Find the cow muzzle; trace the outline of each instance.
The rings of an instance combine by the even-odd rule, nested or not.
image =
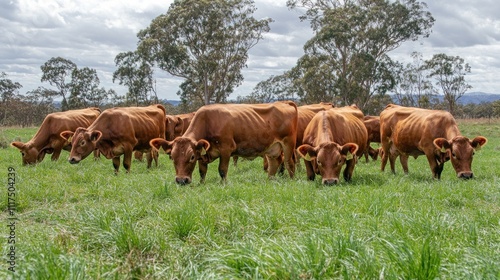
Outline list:
[[[459,172],[457,175],[458,178],[463,179],[472,179],[473,177],[473,172]]]
[[[78,159],[75,157],[70,157],[68,160],[69,163],[72,164],[76,164],[80,162],[80,159]]]
[[[334,178],[330,179],[323,179],[322,182],[324,185],[334,185],[338,183],[339,181],[338,179]]]
[[[191,182],[191,178],[187,177],[176,177],[175,180],[177,184],[183,185],[190,184]]]

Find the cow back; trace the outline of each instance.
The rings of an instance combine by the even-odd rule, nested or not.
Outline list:
[[[357,154],[361,156],[367,145],[367,131],[362,121],[354,114],[332,110],[328,110],[317,113],[313,118],[307,127],[304,133],[303,143],[313,146],[318,146],[322,143],[329,142],[334,142],[340,145],[343,145],[347,143],[356,143],[359,147]]]
[[[131,143],[135,150],[150,149],[149,141],[156,137],[165,138],[165,108],[160,104],[144,107],[118,107],[105,110],[93,124],[87,130],[92,131],[96,130],[102,132],[101,142],[126,142]]]
[[[183,137],[188,137],[194,139],[205,139],[211,143],[215,147],[223,149],[237,149],[233,154],[245,157],[254,157],[262,153],[273,143],[286,137],[293,138],[293,142],[296,142],[297,128],[297,106],[292,102],[277,102],[269,104],[215,104],[203,106],[197,111]],[[225,145],[229,147],[220,147],[220,145]]]

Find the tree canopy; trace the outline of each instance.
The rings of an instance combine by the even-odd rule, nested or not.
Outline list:
[[[174,76],[180,77],[185,79],[178,95],[195,97],[203,104],[224,102],[228,96],[244,80],[240,70],[245,67],[248,56],[248,51],[262,39],[263,33],[268,32],[271,19],[256,20],[252,15],[256,9],[252,0],[181,0],[173,2],[167,12],[154,19],[148,28],[140,31],[138,35],[139,41],[138,51],[143,55],[156,63],[158,67]]]
[[[287,5],[291,9],[306,8],[306,13],[300,17],[310,22],[315,34],[304,46],[305,54],[301,60],[307,60],[303,73],[310,73],[316,81],[323,80],[325,69],[332,81],[313,90],[320,91],[330,94],[330,99],[340,100],[342,104],[357,103],[362,109],[375,93],[384,93],[393,87],[395,82],[390,70],[392,62],[387,53],[399,47],[403,42],[429,36],[434,19],[426,9],[426,4],[413,0],[398,1],[378,0],[354,0],[350,1],[330,0],[288,0]],[[306,87],[306,95],[315,93]],[[303,82],[310,83],[311,77],[306,77]]]

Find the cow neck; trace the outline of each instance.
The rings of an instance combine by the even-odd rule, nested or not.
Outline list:
[[[459,130],[457,125],[455,123],[454,125],[448,126],[448,128],[446,130],[446,134],[445,138],[449,140],[451,140],[455,138],[455,137],[462,136],[461,132]]]
[[[29,141],[25,143],[25,146],[30,148],[33,147],[38,148],[36,149],[41,150],[45,144],[45,143],[49,142],[50,138],[49,131],[51,130],[48,128],[49,124],[48,123],[47,118],[42,122],[42,124],[36,133]]]

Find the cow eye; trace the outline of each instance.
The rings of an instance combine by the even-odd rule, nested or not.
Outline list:
[[[80,142],[80,146],[84,146],[86,143],[84,140]]]
[[[321,162],[318,160],[316,161],[318,166],[321,166]]]
[[[190,162],[193,162],[195,159],[195,155],[192,155],[190,159]]]
[[[456,154],[454,153],[452,153],[453,158],[456,158]]]

